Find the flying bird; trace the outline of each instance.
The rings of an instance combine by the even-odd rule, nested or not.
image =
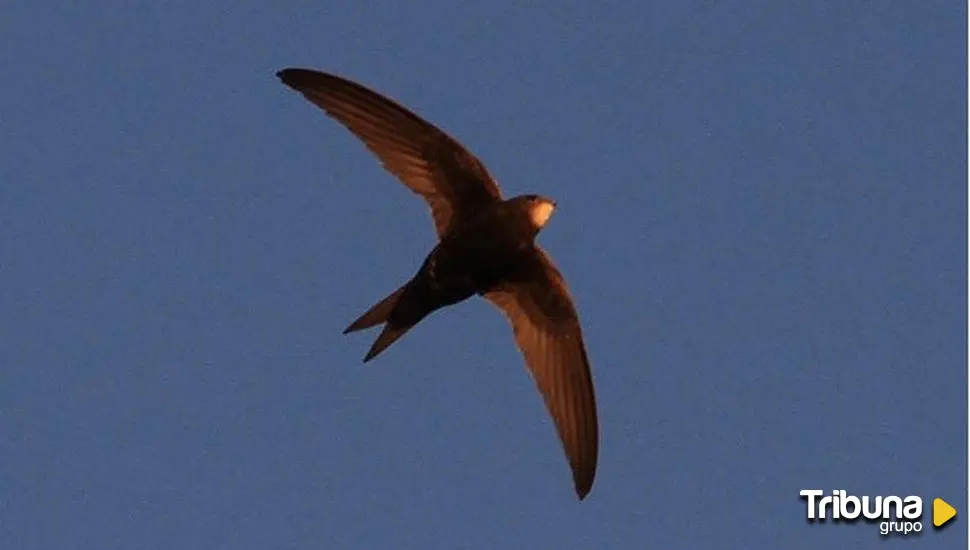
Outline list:
[[[510,322],[518,346],[553,419],[572,470],[575,490],[581,501],[589,493],[594,480],[598,454],[598,420],[592,377],[578,316],[564,279],[546,252],[535,243],[538,232],[548,223],[557,203],[539,195],[527,194],[504,200],[496,182],[481,161],[449,135],[396,102],[346,78],[313,70],[290,67],[276,73],[283,83],[299,92],[356,135],[392,175],[428,203],[439,240],[412,278],[349,324],[344,334],[383,324],[383,329],[363,360],[370,361],[431,313],[479,294],[500,309]]]

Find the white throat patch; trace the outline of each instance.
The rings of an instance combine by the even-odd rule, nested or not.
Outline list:
[[[539,202],[533,206],[530,212],[530,216],[533,223],[537,228],[542,228],[548,221],[555,209],[555,205],[550,202]]]

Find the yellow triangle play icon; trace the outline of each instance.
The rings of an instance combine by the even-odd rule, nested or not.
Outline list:
[[[940,498],[935,498],[933,501],[933,523],[935,527],[940,527],[952,519],[956,514],[955,508]]]

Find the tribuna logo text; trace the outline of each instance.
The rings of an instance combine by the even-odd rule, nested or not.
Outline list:
[[[880,521],[880,534],[884,536],[894,533],[905,535],[922,532],[922,498],[917,496],[908,496],[904,498],[893,496],[859,497],[848,495],[845,490],[833,490],[831,495],[825,496],[823,490],[801,490],[799,495],[807,500],[807,519],[811,521],[824,520],[831,516],[833,521],[840,520],[854,521],[862,517],[869,522]]]

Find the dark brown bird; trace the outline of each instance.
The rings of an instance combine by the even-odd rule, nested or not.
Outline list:
[[[592,378],[578,317],[563,278],[546,253],[534,243],[538,232],[545,226],[555,208],[554,201],[535,195],[524,195],[503,201],[498,185],[480,161],[449,135],[394,101],[345,78],[313,70],[290,68],[277,72],[278,77],[356,135],[380,159],[386,169],[429,204],[439,240],[414,277],[363,314],[345,330],[345,334],[384,323],[384,328],[363,361],[370,361],[433,311],[480,294],[504,312],[510,322],[518,345],[557,428],[572,470],[575,490],[582,500],[592,488],[598,456],[598,421]]]

